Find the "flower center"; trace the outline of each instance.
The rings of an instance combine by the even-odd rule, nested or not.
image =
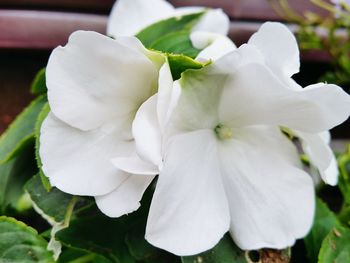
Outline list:
[[[233,137],[233,133],[231,128],[221,124],[217,125],[214,130],[215,132],[215,133],[220,140],[224,140],[231,139]]]

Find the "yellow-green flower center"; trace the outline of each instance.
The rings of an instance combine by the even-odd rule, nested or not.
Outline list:
[[[233,137],[233,133],[231,128],[221,124],[217,125],[214,130],[215,132],[215,133],[220,140],[224,140],[231,139]]]

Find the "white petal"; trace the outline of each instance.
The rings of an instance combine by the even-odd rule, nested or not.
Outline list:
[[[135,117],[132,128],[132,132],[135,140],[137,154],[144,160],[149,162],[154,165],[159,166],[162,164],[161,147],[162,140],[157,115],[157,94],[149,98],[146,102],[142,104]]]
[[[265,60],[262,54],[258,49],[251,45],[243,44],[238,49],[234,49],[233,51],[226,54],[221,57],[214,63],[208,66],[209,70],[208,71],[209,74],[232,74],[238,69],[243,66],[248,64],[255,63],[265,65]]]
[[[175,11],[171,4],[166,1],[162,0],[118,0],[114,5],[110,14],[107,26],[107,35],[115,37],[122,36],[132,36],[136,34],[148,26],[156,22],[171,16]]]
[[[131,120],[138,107],[152,94],[158,78],[158,73],[154,65],[140,49],[134,49],[137,45],[135,40],[129,39],[133,44],[131,48],[124,45],[126,39],[123,39],[122,43],[97,33],[84,31],[77,31],[70,36],[68,44],[64,47],[59,47],[54,50],[50,57],[46,71],[49,103],[54,114],[63,121],[74,127],[84,130],[89,130],[99,127],[107,122],[114,122],[126,115],[130,115]]]
[[[312,164],[316,166],[320,173],[321,177],[325,183],[329,184],[333,186],[337,184],[339,171],[338,170],[337,162],[332,150],[329,145],[324,135],[326,133],[320,134],[311,134],[303,132],[296,132],[296,135],[302,140],[302,144],[304,152],[308,155],[310,159]]]
[[[179,17],[192,14],[206,11],[206,9],[205,7],[195,6],[185,6],[183,7],[179,7],[175,9],[173,15],[177,17]]]
[[[300,169],[290,164],[272,149],[267,152],[268,144],[261,149],[252,144],[237,140],[232,140],[222,143],[220,154],[224,183],[230,206],[231,220],[230,232],[237,245],[244,250],[253,250],[263,248],[271,248],[280,249],[292,246],[296,239],[306,236],[312,225],[314,212],[314,192],[313,183],[310,176]],[[261,141],[261,146],[266,142]]]
[[[226,14],[220,9],[212,9],[207,11],[197,24],[193,27],[192,31],[205,31],[219,34],[225,36],[228,34],[230,25],[230,20]]]
[[[329,131],[325,131],[320,133],[319,134],[319,135],[324,142],[328,144],[330,144],[331,140],[331,133]]]
[[[274,22],[268,22],[263,24],[257,32],[253,34],[248,43],[256,46],[264,55],[267,64],[273,71],[286,77],[290,77],[295,74],[299,72],[300,64],[299,51],[297,42],[295,37],[291,31],[284,25],[280,23]]]
[[[199,31],[191,33],[190,38],[193,46],[198,49],[203,49],[197,56],[196,60],[201,61],[216,60],[220,58],[230,52],[236,49],[235,45],[228,37],[224,36],[214,33]]]
[[[321,85],[310,86],[300,90],[294,90],[286,88],[283,83],[276,79],[269,69],[262,65],[251,63],[241,67],[227,78],[222,94],[219,113],[221,120],[225,123],[235,126],[245,126],[261,124],[270,125],[279,125],[298,130],[307,132],[316,133],[328,130],[343,122],[349,117],[350,111],[350,96],[345,93],[341,88],[335,85]]]
[[[151,205],[146,230],[146,239],[155,246],[166,250],[177,255],[191,255],[199,253],[209,249],[216,245],[228,229],[229,223],[229,215],[226,198],[221,179],[219,175],[219,169],[217,157],[216,140],[213,131],[205,130],[191,133],[183,134],[173,138],[169,146],[165,161],[165,165],[158,179],[156,190]]]
[[[271,151],[288,162],[289,164],[302,169],[302,165],[297,148],[290,139],[285,136],[278,127],[262,126],[251,126],[249,127],[241,128],[233,130],[233,137],[237,139],[242,140],[247,143],[255,147],[261,151],[271,152]]]
[[[135,156],[129,157],[121,157],[112,159],[112,163],[119,169],[128,173],[140,175],[157,175],[159,172],[158,166],[155,165],[149,162],[142,160],[139,156],[135,154]]]
[[[137,210],[140,206],[140,201],[145,191],[154,178],[154,176],[149,176],[129,175],[115,190],[110,193],[106,195],[100,196],[95,196],[96,203],[99,209],[106,215],[110,217],[119,217]]]
[[[57,119],[51,112],[43,123],[41,128],[40,143],[40,155],[43,166],[42,168],[44,173],[49,179],[52,185],[65,192],[76,195],[83,195],[94,196],[108,193],[114,189],[127,177],[126,173],[116,168],[111,162],[111,158],[122,155],[130,155],[134,146],[132,142],[127,142],[119,138],[120,131],[116,128],[107,131],[102,129],[86,132],[71,127]]]
[[[164,64],[160,70],[159,75],[157,102],[157,113],[159,125],[161,130],[163,130],[169,118],[172,111],[173,106],[176,102],[177,97],[174,93],[173,87],[174,83],[171,72],[170,67],[168,63],[164,63]]]

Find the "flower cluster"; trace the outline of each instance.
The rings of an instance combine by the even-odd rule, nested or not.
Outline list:
[[[263,248],[285,248],[307,234],[312,224],[314,212],[314,183],[311,176],[304,171],[296,147],[285,132],[301,141],[303,150],[326,183],[333,185],[337,184],[337,166],[329,144],[329,130],[347,119],[350,113],[350,98],[340,87],[322,82],[302,88],[291,77],[300,70],[299,51],[296,40],[287,27],[279,23],[266,23],[243,45],[238,48],[226,37],[229,27],[229,18],[220,10],[209,10],[201,8],[173,8],[169,3],[159,0],[119,0],[112,11],[107,34],[113,38],[93,32],[79,31],[72,34],[66,46],[57,48],[52,52],[46,71],[49,104],[51,111],[42,124],[40,139],[40,155],[43,171],[52,185],[67,193],[94,197],[100,210],[110,217],[118,217],[138,209],[143,192],[158,176],[146,227],[146,239],[155,246],[179,255],[192,255],[212,248],[228,230],[238,247],[247,250]],[[200,12],[204,13],[192,26],[189,38],[193,47],[201,50],[193,62],[202,65],[196,69],[190,68],[182,71],[179,80],[175,75],[168,53],[147,48],[135,35],[158,22],[173,17],[177,18]]]

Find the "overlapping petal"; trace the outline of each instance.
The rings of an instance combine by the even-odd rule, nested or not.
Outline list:
[[[256,46],[263,54],[265,58],[266,63],[272,70],[275,73],[285,77],[290,77],[295,74],[299,72],[300,65],[299,50],[298,45],[296,39],[291,31],[284,25],[280,23],[274,22],[265,22],[260,28],[257,32],[253,34],[251,38],[249,39],[248,44]],[[278,37],[278,40],[275,38]]]
[[[158,76],[158,72],[155,66],[142,51],[142,44],[135,39],[128,39],[135,45],[130,48],[117,41],[94,32],[78,31],[70,36],[68,44],[64,47],[59,47],[54,50],[50,57],[46,72],[48,91],[48,97],[51,109],[57,117],[71,126],[84,130],[92,130],[126,115],[130,115],[130,124],[125,128],[130,130],[132,116],[138,108],[155,90]],[[134,48],[139,45],[139,49]]]
[[[129,174],[125,179],[118,187],[111,192],[105,195],[95,197],[96,203],[99,209],[105,214],[110,217],[119,217],[137,210],[140,206],[140,201],[142,198],[144,192],[155,177],[151,175],[147,176],[133,175]]]
[[[162,161],[161,150],[162,137],[161,136],[160,127],[157,116],[157,94],[149,98],[140,108],[135,117],[133,124],[133,135],[135,139],[136,146],[136,150],[139,156],[146,161],[157,166],[161,165]]]
[[[220,177],[216,176],[219,172],[219,164],[214,133],[210,130],[188,133],[173,137],[169,145],[165,159],[166,164],[159,177],[149,213],[146,231],[146,239],[153,245],[167,250],[178,255],[193,255],[204,251],[214,246],[228,230],[229,224],[229,213],[228,206],[223,184]]]

